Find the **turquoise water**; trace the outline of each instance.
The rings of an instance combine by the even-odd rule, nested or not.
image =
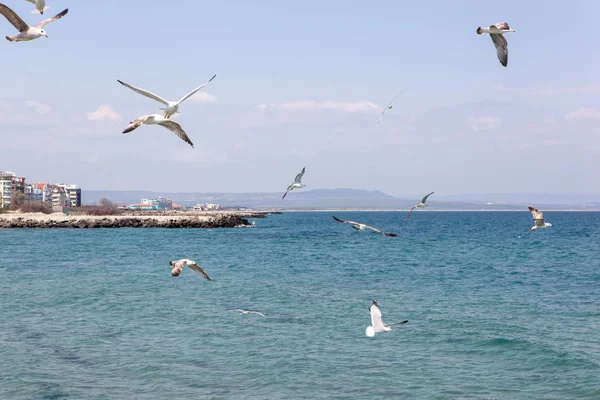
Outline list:
[[[415,212],[407,224],[401,212],[326,212],[322,213],[288,213],[257,220],[257,228],[206,230],[130,229],[99,230],[0,230],[0,399],[227,398],[261,399],[368,398],[466,399],[600,399],[600,213],[548,212],[544,215],[555,227],[532,233],[530,212]],[[370,321],[368,308],[372,299],[378,299],[385,323],[409,319],[409,323],[369,339],[364,332]],[[170,276],[169,259],[189,257],[200,263],[214,281],[206,281],[186,268],[178,279]],[[398,234],[396,238],[353,229],[332,219],[332,215],[364,222]],[[267,318],[227,312],[234,307],[262,311]]]

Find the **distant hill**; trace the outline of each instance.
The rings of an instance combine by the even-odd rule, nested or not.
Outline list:
[[[138,203],[143,198],[168,197],[176,203],[189,207],[199,203],[217,203],[227,207],[237,207],[279,209],[311,209],[344,208],[395,209],[410,209],[420,198],[404,199],[397,198],[380,191],[341,188],[335,189],[296,190],[289,193],[285,200],[280,199],[284,192],[240,193],[176,193],[145,191],[120,191],[84,190],[82,194],[84,204],[96,204],[103,196],[117,203],[131,204]],[[481,195],[445,196],[436,194],[428,200],[428,210],[523,210],[528,205],[533,205],[543,210],[562,209],[585,210],[600,210],[600,195],[595,197],[591,195],[579,197],[573,196],[586,202],[567,202],[575,198],[538,194],[534,195]]]

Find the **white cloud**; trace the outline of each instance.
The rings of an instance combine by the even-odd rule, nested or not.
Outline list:
[[[351,113],[370,112],[376,110],[381,110],[381,107],[369,101],[343,102],[338,102],[329,100],[327,101],[323,101],[303,100],[305,101],[300,101],[277,104],[261,104],[257,107],[262,110],[271,109],[293,111],[305,111],[328,110],[338,110]]]
[[[25,103],[27,106],[34,107],[36,112],[39,114],[43,114],[47,113],[53,109],[49,106],[35,101],[27,100],[26,99]]]
[[[566,115],[565,117],[567,120],[586,119],[600,119],[600,110],[598,110],[590,108],[582,107],[584,108],[579,108],[579,109]]]
[[[467,121],[467,125],[475,132],[491,130],[495,129],[501,126],[502,122],[499,118],[491,117],[470,117]]]
[[[192,101],[200,103],[213,103],[217,101],[217,97],[206,92],[198,92],[188,99]]]
[[[108,119],[114,121],[121,121],[121,115],[116,112],[108,105],[101,105],[94,111],[87,113],[88,119],[93,121],[96,120],[101,120]]]

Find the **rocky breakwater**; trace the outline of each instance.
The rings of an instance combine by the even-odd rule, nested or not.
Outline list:
[[[241,226],[253,226],[246,218],[264,218],[264,214],[221,214],[210,216],[163,216],[103,216],[65,215],[61,213],[48,215],[40,214],[31,215],[27,214],[11,214],[0,215],[0,228],[10,229],[29,228],[77,228],[81,229],[90,228],[229,228]]]

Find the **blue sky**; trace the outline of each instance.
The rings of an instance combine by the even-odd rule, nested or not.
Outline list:
[[[418,197],[432,190],[449,195],[485,193],[599,193],[600,165],[600,92],[598,40],[594,28],[600,4],[592,1],[457,1],[453,2],[355,1],[225,1],[221,2],[126,0],[80,1],[48,0],[49,17],[68,7],[70,14],[46,27],[49,37],[26,43],[0,42],[4,62],[0,64],[0,170],[11,170],[34,181],[78,183],[85,189],[128,189],[178,191],[282,191],[304,165],[308,168],[304,179],[308,189],[346,187],[381,190],[400,197]],[[196,146],[194,150],[164,128],[144,125],[129,135],[120,134],[131,120],[157,111],[160,104],[133,93],[117,83],[116,78],[175,100],[215,74],[219,76],[200,93],[181,105],[178,119]],[[506,20],[516,32],[508,34],[509,67],[499,65],[491,39],[475,34],[476,27]],[[22,0],[3,1],[32,25],[42,18],[29,13],[33,6]],[[375,125],[382,107],[401,90],[405,90],[380,125]],[[0,35],[14,35],[15,29],[2,18]]]

